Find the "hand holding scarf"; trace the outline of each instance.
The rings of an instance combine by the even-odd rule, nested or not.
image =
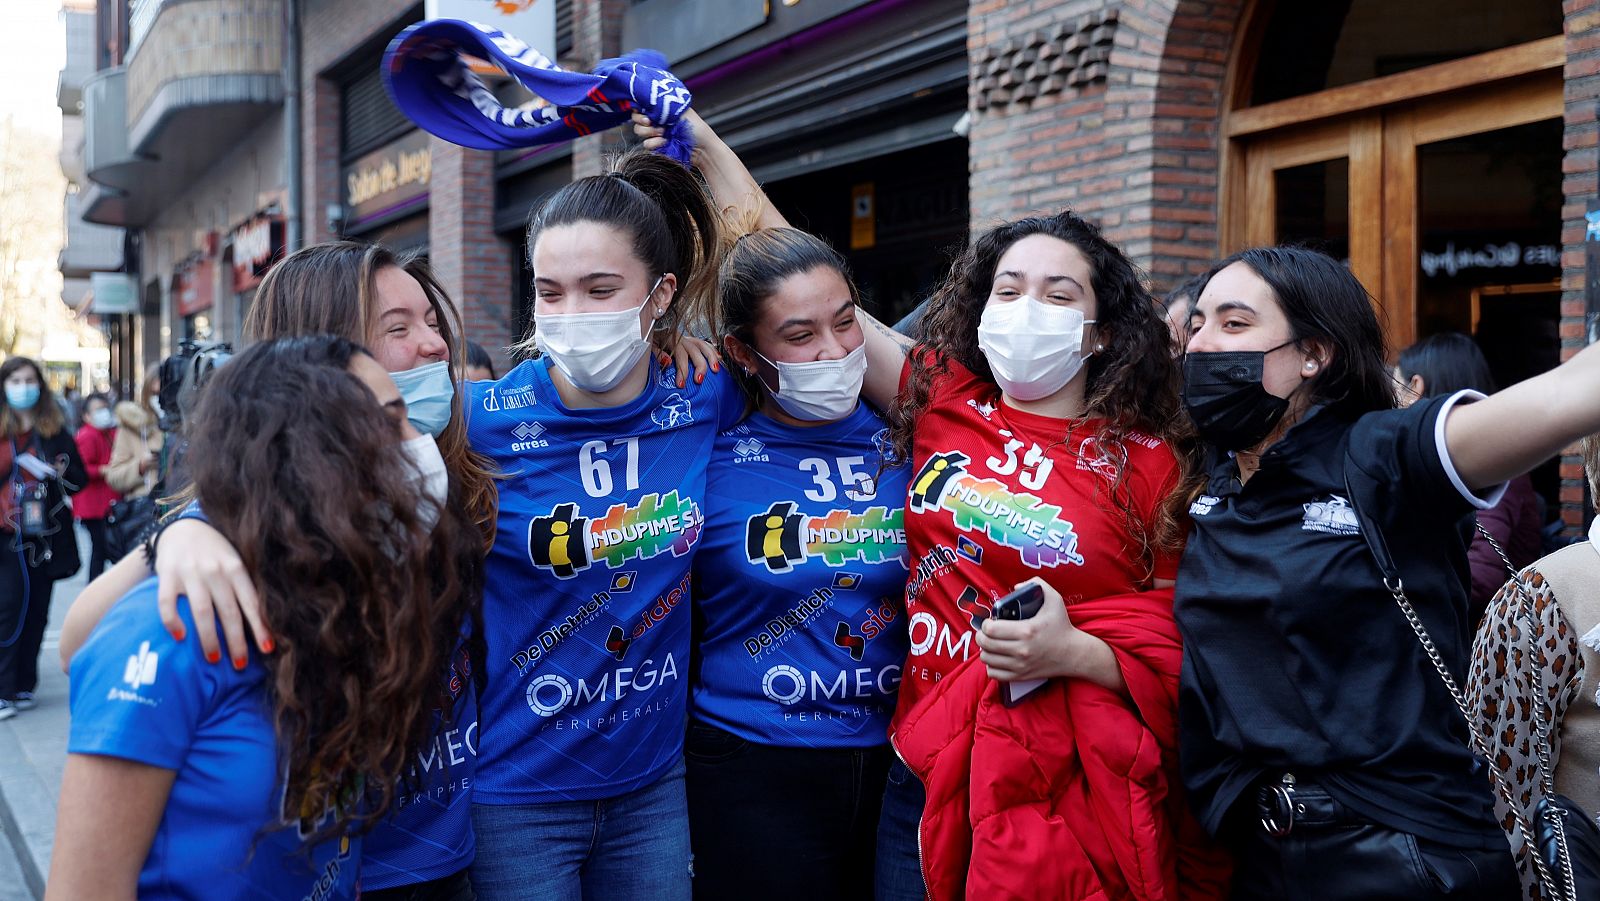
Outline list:
[[[486,150],[509,150],[562,142],[627,123],[635,109],[666,129],[667,144],[659,151],[687,166],[692,148],[690,130],[680,120],[693,99],[684,84],[666,70],[665,58],[654,50],[636,50],[602,62],[589,74],[565,71],[539,51],[488,25],[442,18],[413,25],[397,35],[385,52],[382,68],[385,85],[398,108],[422,129],[460,146]],[[505,108],[469,67],[463,55],[486,59],[501,67],[526,88],[552,105],[535,109]]]

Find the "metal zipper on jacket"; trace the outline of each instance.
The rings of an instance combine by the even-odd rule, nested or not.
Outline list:
[[[916,838],[918,870],[923,883],[925,901],[933,901],[926,872],[923,855],[923,841],[921,831],[923,816],[919,813],[915,834]],[[890,735],[888,740],[892,750],[899,761],[921,785],[920,778],[910,768],[897,746],[894,736]],[[926,795],[923,807],[926,808]]]

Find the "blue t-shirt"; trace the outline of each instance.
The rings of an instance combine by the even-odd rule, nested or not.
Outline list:
[[[381,890],[431,881],[459,872],[472,864],[476,844],[469,816],[477,761],[478,727],[478,700],[472,681],[472,665],[466,644],[461,644],[452,657],[450,671],[442,683],[431,743],[420,751],[409,782],[396,797],[389,815],[375,825],[366,837],[363,850],[362,887],[368,890]],[[454,715],[447,724],[442,712],[448,704]]]
[[[459,872],[471,864],[475,854],[475,839],[469,814],[477,754],[478,700],[472,685],[472,663],[464,642],[450,660],[450,671],[442,681],[431,744],[420,751],[408,790],[397,794],[388,816],[376,823],[363,841],[363,888],[379,890],[423,883]],[[209,523],[197,499],[184,507],[178,518],[196,518]],[[447,724],[441,710],[449,704],[455,716]]]
[[[699,662],[691,705],[694,717],[757,743],[786,747],[868,747],[884,743],[908,646],[903,597],[907,578],[903,501],[910,472],[904,467],[878,469],[889,446],[883,421],[863,403],[848,418],[812,428],[784,425],[759,413],[717,437],[708,478],[706,529],[695,562],[694,595],[697,613]]]
[[[307,853],[301,837],[315,825],[279,825],[284,788],[265,682],[267,673],[255,656],[243,671],[203,661],[187,604],[178,605],[189,637],[180,643],[163,627],[157,609],[157,583],[153,577],[139,585],[106,614],[71,663],[69,753],[114,757],[174,771],[176,775],[159,825],[138,879],[139,898],[186,899],[354,899],[362,845],[359,836],[322,841]]]
[[[487,649],[476,803],[523,804],[613,797],[652,784],[681,756],[685,725],[690,638],[689,588],[691,555],[702,533],[706,468],[717,431],[735,422],[743,410],[743,398],[725,374],[677,389],[674,370],[652,367],[647,387],[637,399],[615,408],[570,410],[561,402],[550,377],[548,360],[525,361],[499,381],[468,383],[467,415],[470,443],[501,471],[497,536],[488,558],[484,607]]]

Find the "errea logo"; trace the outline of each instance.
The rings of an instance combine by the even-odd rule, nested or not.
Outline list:
[[[764,452],[765,446],[761,441],[752,437],[738,440],[734,446],[734,463],[767,462],[769,458]]]
[[[1208,495],[1201,495],[1194,500],[1189,509],[1190,516],[1207,516],[1211,511],[1220,501],[1219,497]]]
[[[538,423],[525,421],[518,424],[512,431],[512,435],[519,440],[510,445],[510,450],[514,452],[520,452],[549,446],[549,442],[540,438],[546,431],[545,427]]]
[[[156,677],[159,657],[158,653],[150,651],[149,641],[141,643],[138,653],[129,658],[125,667],[124,682],[135,689],[153,684]]]

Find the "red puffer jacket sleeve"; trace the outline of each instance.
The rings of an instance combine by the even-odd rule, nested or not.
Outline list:
[[[1006,708],[977,657],[947,676],[902,723],[894,738],[897,749],[928,790],[921,832],[924,872],[933,899],[1132,899],[1154,901],[1226,898],[1229,864],[1187,811],[1177,774],[1176,695],[1181,653],[1168,590],[1075,602],[1068,610],[1076,626],[1104,640],[1114,652],[1127,685],[1126,697],[1083,680],[1053,680],[1015,708]]]

